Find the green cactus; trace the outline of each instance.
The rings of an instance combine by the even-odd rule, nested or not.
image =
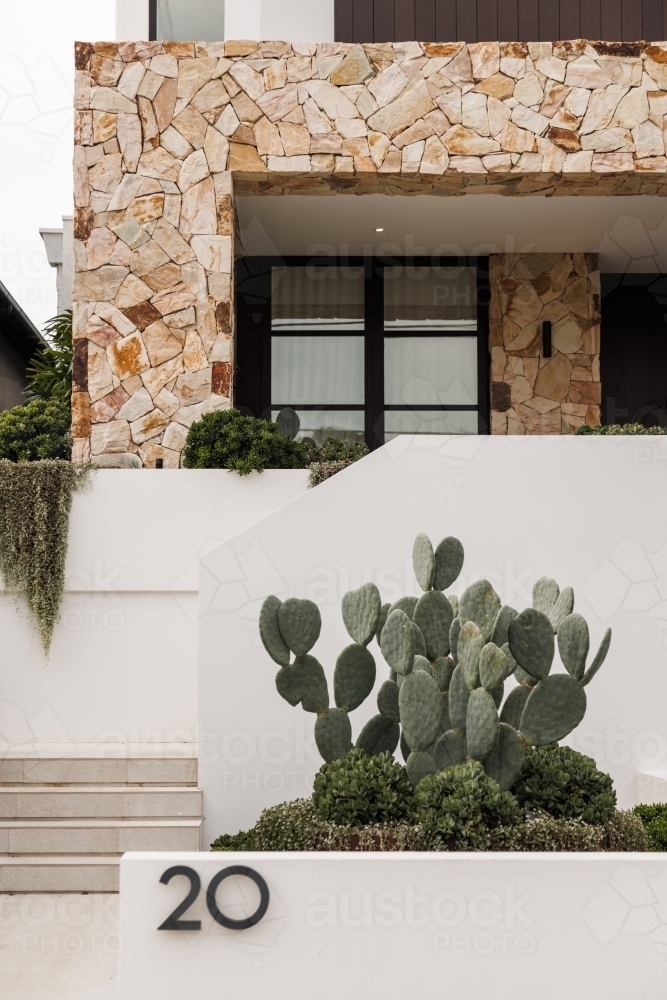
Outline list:
[[[343,596],[342,603],[342,615],[345,626],[352,639],[357,643],[367,646],[375,635],[380,621],[382,610],[382,604],[379,591],[375,584],[367,583],[355,591],[350,591]]]
[[[578,725],[586,712],[586,687],[600,668],[610,648],[611,630],[605,632],[596,655],[588,667],[589,629],[581,615],[573,613],[574,597],[571,587],[560,590],[555,580],[540,578],[533,589],[533,606],[520,612],[502,602],[488,580],[475,581],[459,598],[442,593],[459,577],[463,562],[463,546],[454,538],[445,538],[435,549],[426,535],[416,537],[412,564],[423,595],[403,597],[391,604],[382,602],[378,589],[372,582],[344,595],[342,607],[343,622],[353,641],[337,657],[333,677],[335,708],[330,707],[326,673],[310,651],[320,636],[321,616],[313,601],[267,597],[259,614],[259,634],[270,657],[280,665],[275,686],[288,703],[316,714],[315,741],[324,759],[331,762],[347,754],[353,742],[349,714],[367,699],[376,681],[376,663],[368,647],[374,636],[391,671],[377,693],[378,712],[362,728],[355,745],[369,755],[396,751],[399,743],[412,785],[440,769],[470,760],[479,762],[504,791],[514,784],[528,746],[543,746],[562,739]],[[555,638],[566,673],[551,673],[556,647]],[[505,684],[511,676],[515,682],[505,697]]]

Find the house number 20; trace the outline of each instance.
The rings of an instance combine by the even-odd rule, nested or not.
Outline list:
[[[264,917],[269,905],[269,890],[265,879],[252,869],[241,865],[233,865],[222,870],[215,875],[209,884],[206,894],[207,907],[214,920],[224,927],[233,930],[242,930],[254,926]],[[225,916],[220,910],[216,901],[216,893],[219,886],[225,879],[232,876],[245,876],[256,884],[260,893],[260,903],[255,913],[245,919],[237,920]],[[201,890],[201,879],[198,873],[190,867],[177,865],[166,870],[160,878],[160,884],[168,884],[172,878],[178,875],[186,876],[190,883],[190,889],[187,895],[160,926],[157,930],[173,930],[196,931],[201,930],[201,920],[181,920],[183,914],[193,905]]]

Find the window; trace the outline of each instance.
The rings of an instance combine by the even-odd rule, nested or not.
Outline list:
[[[220,41],[224,39],[224,14],[225,0],[149,0],[149,35],[152,40],[196,41]]]
[[[476,261],[382,261],[368,258],[349,261],[298,258],[282,260],[249,257],[237,262],[237,326],[235,399],[239,408],[274,420],[281,407],[292,406],[301,420],[300,437],[309,436],[319,441],[330,435],[376,447],[399,434],[476,434],[488,431],[488,282],[486,258]]]

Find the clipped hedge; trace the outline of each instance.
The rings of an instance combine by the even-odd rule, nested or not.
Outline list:
[[[519,779],[511,790],[524,810],[547,813],[554,818],[579,819],[586,823],[598,825],[606,823],[615,812],[616,796],[611,777],[607,774],[598,770],[594,760],[567,747],[556,744],[527,750]]]
[[[48,459],[70,459],[71,451],[71,412],[69,400],[54,399],[35,399],[22,406],[17,406],[0,413],[0,459],[6,459],[13,462],[31,462]]]
[[[412,788],[404,766],[395,762],[391,754],[387,752],[371,757],[358,748],[354,748],[343,758],[323,765],[315,778],[312,800],[315,811],[323,819],[337,824],[356,827],[401,821],[407,817],[412,804]]]
[[[307,466],[308,448],[302,444],[284,437],[275,423],[250,416],[246,416],[236,409],[212,411],[190,426],[183,454],[183,465],[187,468],[211,468],[228,469],[246,475],[254,471],[261,472],[265,469],[301,469]]]
[[[575,433],[578,435],[663,435],[667,434],[667,428],[659,426],[647,427],[639,423],[600,425],[593,426],[589,425],[582,425],[577,428]]]

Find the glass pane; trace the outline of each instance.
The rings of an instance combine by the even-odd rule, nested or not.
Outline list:
[[[308,266],[309,267],[272,268],[272,330],[329,330],[364,331],[364,275],[363,268]]]
[[[426,337],[412,336],[408,337],[389,337],[385,339],[385,404],[396,405],[443,405],[447,404],[466,405],[477,403],[477,337]]]
[[[470,267],[436,267],[399,266],[384,269],[384,329],[453,329],[477,330],[477,290],[475,269]]]
[[[344,405],[364,403],[364,338],[352,336],[272,336],[271,400],[273,404],[289,405],[297,409],[298,404],[333,404]]]
[[[478,416],[476,411],[385,411],[385,440],[389,441],[400,434],[478,434]]]
[[[297,441],[306,437],[311,437],[319,444],[328,437],[332,437],[351,442],[364,442],[364,426],[365,420],[364,411],[296,410],[300,420],[300,430],[297,436]],[[271,419],[275,420],[279,411],[273,410]]]
[[[192,41],[220,41],[224,39],[224,14],[225,0],[157,0],[157,40]]]

